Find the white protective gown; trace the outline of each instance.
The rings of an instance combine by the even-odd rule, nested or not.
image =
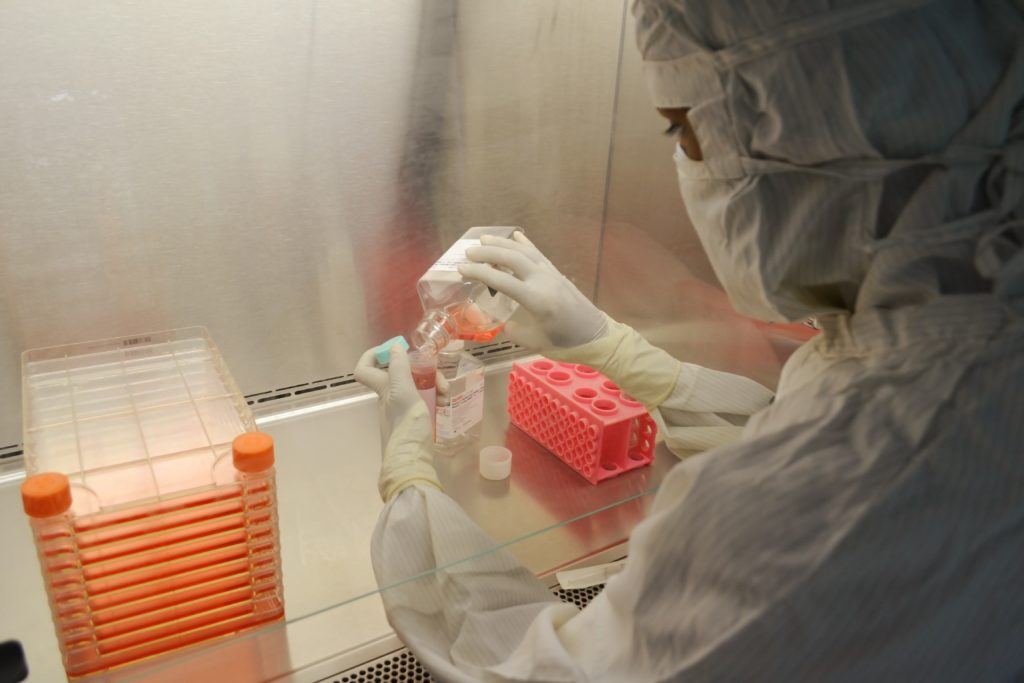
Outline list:
[[[583,611],[556,601],[540,582],[483,534],[448,496],[430,487],[409,487],[386,506],[374,535],[373,559],[389,618],[401,637],[439,681],[1009,680],[1024,674],[1024,105],[1024,25],[1021,4],[1012,0],[927,2],[653,0],[636,4],[639,41],[657,106],[687,106],[708,165],[697,172],[681,159],[680,175],[740,179],[740,193],[758,187],[758,202],[730,201],[733,216],[713,216],[733,247],[709,254],[738,309],[786,319],[815,314],[825,329],[787,362],[774,402],[749,382],[684,366],[675,388],[660,407],[672,441],[687,442],[685,429],[715,412],[719,395],[732,412],[755,412],[739,439],[684,460],[665,478],[650,515],[631,535],[627,565]]]

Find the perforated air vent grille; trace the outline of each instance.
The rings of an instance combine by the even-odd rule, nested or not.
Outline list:
[[[580,589],[573,589],[569,590],[561,589],[554,590],[555,595],[564,602],[570,603],[574,604],[582,609],[602,591],[604,584],[599,584],[601,585]]]
[[[416,683],[434,680],[407,649],[404,648],[344,672],[322,679],[317,683]],[[604,584],[590,588],[569,590],[559,589],[552,591],[560,600],[574,604],[581,608],[585,606],[600,593]]]
[[[324,680],[320,683],[386,683],[402,681],[417,682],[434,680],[409,651],[404,649],[339,675]]]

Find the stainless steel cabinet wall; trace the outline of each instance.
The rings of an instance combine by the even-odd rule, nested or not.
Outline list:
[[[521,224],[590,292],[594,291],[623,13],[622,3],[569,0],[306,2],[181,0],[175,3],[14,1],[0,5],[0,408],[0,446],[19,440],[19,353],[25,348],[197,324],[208,325],[246,393],[348,372],[365,346],[410,328],[420,311],[411,283],[446,244],[471,224]]]
[[[647,327],[676,316],[678,295],[639,287],[671,278],[681,265],[714,286],[674,190],[670,141],[663,139],[643,88],[625,3],[584,0],[384,0],[364,1],[180,0],[173,2],[11,0],[0,7],[0,446],[20,441],[19,353],[26,348],[199,324],[208,325],[245,393],[266,390],[349,372],[364,347],[409,329],[420,313],[412,283],[444,246],[470,225],[521,224],[565,272],[613,313]],[[630,269],[637,263],[645,276],[640,283]]]

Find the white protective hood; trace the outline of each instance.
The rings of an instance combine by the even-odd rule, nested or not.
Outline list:
[[[706,178],[734,184],[736,195],[722,206],[715,225],[696,225],[718,275],[739,311],[760,317],[792,320],[868,309],[924,305],[940,295],[994,293],[1008,305],[1024,309],[1024,208],[1024,53],[1021,3],[1013,0],[962,1],[752,0],[639,0],[634,4],[638,42],[653,103],[660,108],[686,107],[704,155]]]

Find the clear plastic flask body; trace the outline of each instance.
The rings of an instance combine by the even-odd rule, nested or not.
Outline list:
[[[414,331],[411,340],[414,348],[433,353],[437,353],[453,340],[463,340],[481,342],[491,341],[501,330],[518,306],[515,301],[479,282],[464,280],[458,271],[458,265],[470,263],[465,254],[467,248],[480,245],[480,237],[487,235],[509,237],[520,228],[512,226],[471,227],[417,282],[418,293],[425,315]]]

